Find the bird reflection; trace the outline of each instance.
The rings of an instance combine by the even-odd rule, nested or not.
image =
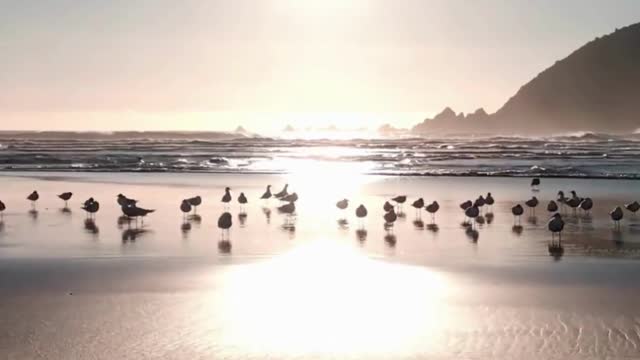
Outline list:
[[[555,242],[551,242],[548,246],[548,251],[551,256],[557,261],[561,259],[564,253],[564,249],[560,242],[554,241]]]
[[[487,224],[492,224],[492,223],[494,220],[494,214],[491,212],[488,213],[487,212],[485,216]]]
[[[28,212],[28,213],[33,220],[35,220],[37,219],[39,214],[38,210],[34,209],[33,209]]]
[[[417,219],[413,221],[413,224],[416,230],[423,230],[425,226],[424,222],[422,220],[418,219]]]
[[[476,230],[470,227],[465,231],[465,233],[470,240],[476,244],[479,238],[479,232]]]
[[[201,215],[195,214],[191,215],[190,214],[187,218],[187,220],[194,223],[199,224],[202,222],[202,218]]]
[[[533,225],[537,225],[538,224],[538,220],[537,216],[530,216],[527,218],[527,222]]]
[[[367,230],[363,229],[360,229],[356,230],[356,235],[359,242],[361,242],[361,243],[366,241],[368,233]]]
[[[240,227],[245,227],[247,219],[247,214],[246,212],[242,212],[238,214],[238,219]]]
[[[232,249],[232,245],[230,241],[226,240],[222,240],[218,242],[218,247],[219,253],[224,254],[230,254]]]
[[[433,223],[431,224],[429,224],[426,226],[427,230],[432,231],[430,232],[437,233],[439,230],[439,226],[437,224]]]
[[[190,222],[183,222],[180,227],[182,232],[186,235],[192,228],[192,226]]]
[[[619,229],[615,229],[615,228],[611,230],[611,236],[612,240],[615,244],[618,247],[622,247],[624,243],[623,238],[623,234]]]
[[[5,226],[4,221],[1,221],[0,219],[0,232],[1,232],[3,231]]]
[[[86,219],[84,222],[84,229],[93,234],[97,234],[99,233],[99,229],[95,223],[92,219]]]
[[[480,215],[476,217],[475,220],[476,223],[482,225],[486,223],[486,218],[482,215]]]
[[[268,207],[264,207],[263,206],[262,211],[265,216],[267,224],[270,224],[271,218],[271,209],[267,208]]]
[[[523,227],[520,225],[514,225],[512,228],[512,232],[517,235],[519,236],[521,235],[523,231]]]
[[[341,218],[343,219],[338,219],[337,222],[339,229],[344,230],[348,230],[349,226],[347,219]]]
[[[123,215],[119,217],[118,216],[117,221],[118,229],[122,229],[124,224],[130,224],[130,218],[124,215]]]
[[[385,243],[391,248],[394,248],[396,245],[397,241],[397,237],[393,234],[386,234],[384,238]]]
[[[135,242],[136,240],[147,232],[148,231],[143,229],[137,228],[128,228],[122,232],[122,242],[124,243],[131,242]]]
[[[73,212],[72,211],[71,209],[67,207],[64,207],[59,209],[62,214],[69,215]]]

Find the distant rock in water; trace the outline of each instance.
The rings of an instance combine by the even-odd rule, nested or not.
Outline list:
[[[640,127],[640,52],[640,23],[617,30],[611,34],[595,39],[574,52],[566,58],[557,62],[526,84],[494,114],[489,115],[482,109],[465,116],[456,115],[452,109],[446,108],[442,113],[415,126],[412,131],[419,134],[471,133],[476,134],[534,134],[543,135],[582,131],[617,133],[631,133]]]

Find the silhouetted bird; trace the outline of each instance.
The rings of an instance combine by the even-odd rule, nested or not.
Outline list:
[[[553,213],[557,212],[558,210],[558,206],[556,202],[552,200],[548,203],[547,207],[547,211]]]
[[[539,203],[538,199],[534,196],[533,197],[525,202],[525,203],[528,207],[532,209],[533,214],[535,215],[535,209],[538,205]]]
[[[555,233],[558,233],[560,241],[561,239],[561,233],[563,229],[565,224],[560,214],[556,213],[551,218],[548,223],[548,228],[552,233],[552,240],[553,238]]]
[[[260,199],[268,200],[269,199],[272,197],[271,189],[271,185],[268,185],[265,192],[262,195]]]
[[[402,205],[406,202],[407,197],[404,195],[400,195],[402,196],[397,196],[391,199],[392,201],[396,202],[397,205],[400,210],[402,209]]]
[[[278,211],[281,213],[286,214],[287,217],[286,224],[288,224],[292,216],[295,212],[296,211],[296,207],[294,202],[290,202],[286,204],[278,207]]]
[[[348,205],[349,204],[348,199],[342,199],[336,203],[336,207],[341,210],[343,210],[347,209]]]
[[[192,206],[188,200],[189,199],[186,199],[181,202],[180,209],[183,213],[183,220],[186,219],[186,215],[192,210]]]
[[[520,218],[524,211],[523,207],[519,204],[513,206],[511,210],[514,217],[514,222],[515,222],[517,218],[519,224],[520,221]]]
[[[426,210],[431,214],[432,218],[432,222],[435,222],[435,215],[439,209],[440,207],[437,201],[433,201],[432,203],[426,206]]]
[[[588,197],[583,199],[582,200],[580,203],[580,208],[587,213],[591,210],[593,206],[593,202],[591,198]]]
[[[412,203],[412,208],[413,206],[416,210],[416,215],[421,215],[422,208],[424,207],[424,202],[423,198],[419,198]]]
[[[491,207],[491,209],[495,201],[491,193],[492,192],[488,192],[486,197],[485,200],[485,204]]]
[[[621,208],[622,207],[617,206],[614,210],[610,212],[610,216],[613,221],[614,221],[614,225],[618,228],[620,227],[620,221],[623,217],[623,212]]]
[[[6,208],[5,204],[1,201],[0,202],[0,218],[2,218],[3,214],[3,213],[6,209]]]
[[[232,198],[230,191],[231,189],[228,187],[225,188],[225,193],[222,198],[221,200],[225,205],[226,208],[227,204],[231,202]]]
[[[472,228],[473,228],[476,221],[476,218],[479,216],[480,212],[479,208],[474,204],[474,205],[470,207],[465,210],[465,216],[471,219],[472,221]]]
[[[129,198],[122,194],[118,194],[117,197],[117,201],[120,206],[135,206],[135,205],[138,201],[134,199]]]
[[[368,212],[365,206],[361,204],[357,207],[355,212],[356,216],[357,217],[363,219],[361,218],[365,218],[368,214]]]
[[[533,190],[537,190],[541,183],[541,182],[540,178],[533,178],[531,182],[531,186]]]
[[[393,205],[392,205],[387,201],[386,201],[383,206],[383,210],[386,212],[388,212],[394,209]]]
[[[142,218],[142,222],[144,221],[143,218],[147,216],[149,214],[154,212],[156,210],[152,209],[146,209],[138,207],[135,205],[131,205],[127,206],[123,206],[121,207],[123,214],[129,218],[133,218],[137,219],[138,217]]]
[[[27,198],[27,200],[31,201],[32,210],[33,209],[35,209],[35,204],[38,199],[39,199],[39,195],[37,191],[33,191]]]
[[[288,195],[288,184],[285,184],[285,185],[281,191],[275,194],[274,195],[275,198],[280,199]]]
[[[483,196],[481,194],[474,202],[474,206],[478,207],[479,211],[482,211],[482,209],[486,202]]]
[[[582,198],[578,197],[575,191],[571,190],[572,197],[567,200],[566,199],[566,204],[571,207],[574,211],[579,207],[581,202],[582,202]]]
[[[288,195],[287,195],[281,198],[280,200],[286,202],[295,202],[298,200],[298,196],[296,192],[293,193]]]
[[[225,239],[224,235],[226,231],[228,235],[232,226],[232,216],[229,212],[225,212],[219,217],[217,225],[220,230],[221,228],[221,233],[222,241],[226,240]],[[220,243],[219,246],[221,246]]]
[[[187,199],[187,202],[193,207],[194,213],[195,215],[197,212],[197,207],[201,205],[202,201],[202,199],[200,196],[197,196]]]
[[[93,198],[88,199],[90,200],[85,201],[84,206],[81,208],[86,211],[89,216],[90,217],[94,217],[95,215],[99,210],[100,206],[98,201],[93,200]]]
[[[393,209],[391,209],[391,211],[385,213],[383,217],[385,221],[385,227],[388,228],[388,229],[393,227],[394,223],[397,219],[397,215]]]
[[[459,205],[460,208],[464,211],[473,205],[473,202],[469,200],[467,200]]]
[[[634,215],[639,209],[640,211],[640,203],[639,203],[636,201],[633,202],[625,205],[625,208],[629,211],[631,211]]]
[[[70,200],[73,194],[71,193],[73,192],[64,192],[66,193],[59,194],[58,197],[65,202],[65,208],[66,208],[68,204],[68,200]]]

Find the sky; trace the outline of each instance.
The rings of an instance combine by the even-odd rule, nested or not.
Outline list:
[[[387,122],[399,127],[411,126],[449,106],[466,113],[481,107],[492,113],[534,76],[588,41],[619,28],[640,21],[640,1],[634,0],[347,0],[178,0],[50,0],[0,0],[0,130],[224,130],[232,130],[239,125],[256,132],[278,131],[288,124],[298,128],[336,126],[343,129],[375,128]]]

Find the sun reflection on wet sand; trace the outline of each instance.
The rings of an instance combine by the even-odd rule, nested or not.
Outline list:
[[[423,350],[430,341],[436,341],[444,323],[451,325],[453,319],[447,312],[443,301],[448,291],[445,279],[439,274],[427,269],[375,260],[354,249],[326,239],[319,239],[265,262],[237,267],[226,274],[222,290],[225,294],[220,311],[224,320],[223,335],[211,340],[231,347],[242,349],[243,353],[294,355],[302,353],[341,354],[398,354],[411,351],[418,342]]]

